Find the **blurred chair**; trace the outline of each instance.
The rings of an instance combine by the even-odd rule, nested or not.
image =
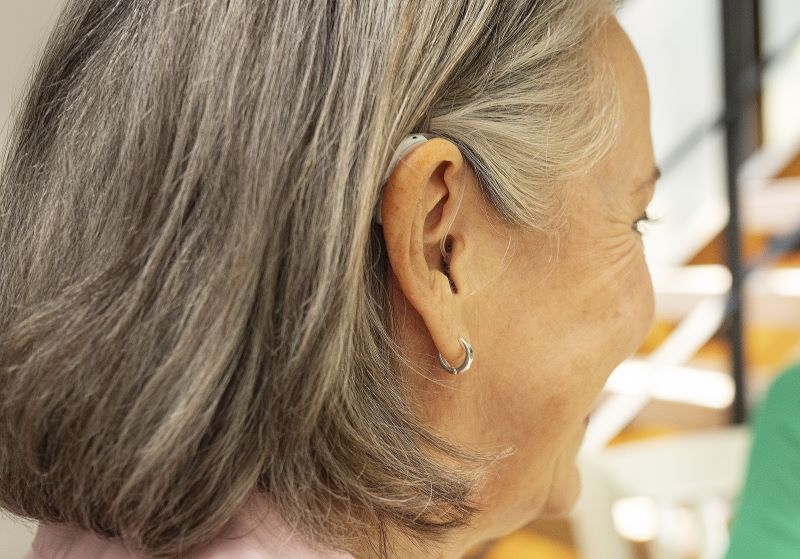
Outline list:
[[[579,461],[583,485],[582,494],[572,514],[576,542],[582,559],[635,559],[633,545],[620,532],[630,531],[637,532],[641,542],[645,541],[652,559],[683,559],[686,555],[682,548],[685,543],[687,518],[693,523],[692,528],[697,534],[695,556],[701,559],[722,559],[728,544],[729,503],[736,499],[740,490],[751,442],[751,433],[748,426],[732,426],[622,444],[582,455]]]

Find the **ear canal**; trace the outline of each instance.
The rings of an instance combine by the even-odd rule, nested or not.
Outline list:
[[[448,279],[452,293],[457,293],[457,289],[455,284],[450,276],[449,267],[449,263],[448,258],[442,257],[442,264],[444,273]],[[449,246],[448,248],[448,257],[449,255]]]

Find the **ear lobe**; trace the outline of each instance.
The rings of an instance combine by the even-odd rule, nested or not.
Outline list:
[[[384,188],[381,212],[385,242],[391,269],[396,279],[397,286],[422,319],[437,350],[451,363],[460,363],[465,353],[458,336],[470,337],[461,320],[461,299],[457,296],[458,288],[450,273],[450,257],[452,253],[452,242],[446,239],[451,248],[444,263],[440,250],[440,242],[456,209],[458,196],[450,196],[453,189],[463,189],[461,178],[465,161],[456,145],[444,138],[434,138],[412,150],[398,163]],[[439,254],[434,258],[429,258],[431,246]]]

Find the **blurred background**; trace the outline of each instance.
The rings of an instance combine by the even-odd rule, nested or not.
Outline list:
[[[663,174],[648,212],[659,220],[647,229],[644,240],[656,292],[657,320],[648,338],[634,356],[614,371],[592,416],[580,458],[583,486],[582,496],[569,519],[537,521],[514,534],[475,550],[470,559],[722,559],[726,555],[753,440],[753,419],[774,379],[800,362],[800,3],[796,0],[624,0],[617,16],[642,56],[651,93],[654,148]],[[797,519],[785,521],[800,526],[800,502]]]
[[[772,380],[800,360],[800,3],[796,0],[623,0],[618,15],[642,57],[649,79],[655,152],[663,174],[649,212],[659,220],[645,233],[645,246],[656,290],[657,321],[640,350],[613,373],[593,413],[580,459],[584,491],[570,518],[538,521],[513,534],[474,550],[469,559],[721,559],[725,554],[753,438],[752,418]],[[6,142],[9,116],[64,0],[38,0],[34,2],[6,1],[0,7],[0,147]],[[30,545],[34,526],[0,514],[0,556],[21,558]]]

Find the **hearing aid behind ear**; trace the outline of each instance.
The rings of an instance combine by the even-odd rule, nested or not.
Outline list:
[[[415,133],[401,140],[396,149],[386,172],[381,182],[382,189],[398,163],[402,158],[414,148],[423,143],[429,140],[432,136],[427,134],[419,133]],[[382,198],[382,190],[374,212],[373,220],[378,224],[382,224],[381,216]]]

